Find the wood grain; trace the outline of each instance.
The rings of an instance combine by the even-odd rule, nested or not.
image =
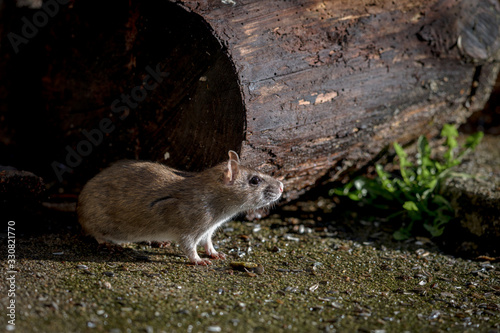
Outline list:
[[[30,18],[36,11],[5,5],[0,15],[9,18],[0,26],[0,94],[5,97],[0,102],[0,163],[35,172],[55,188],[61,187],[75,191],[101,168],[118,159],[135,158],[154,160],[185,170],[200,170],[224,160],[229,149],[237,150],[245,163],[275,175],[285,182],[285,201],[290,200],[312,187],[330,180],[341,179],[350,171],[362,167],[395,140],[407,143],[421,134],[436,135],[444,123],[463,123],[472,112],[482,108],[489,96],[498,73],[500,6],[495,0],[363,1],[233,1],[212,1],[131,2],[86,0],[64,5],[46,27],[17,53],[10,48],[6,37],[9,32],[21,33],[23,16]],[[82,132],[94,130],[105,117],[116,127],[58,183],[52,167],[54,161],[66,165],[67,146],[75,150],[86,137]],[[112,113],[113,102],[145,84],[149,68],[157,67],[169,75],[139,103],[124,113]]]

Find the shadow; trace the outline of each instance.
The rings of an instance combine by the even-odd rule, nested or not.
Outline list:
[[[10,236],[15,236],[16,252],[16,259],[80,262],[105,262],[109,263],[150,262],[165,262],[182,265],[188,265],[179,249],[172,245],[162,248],[157,247],[144,243],[120,245],[112,245],[106,246],[100,245],[91,237],[85,236],[77,220],[76,213],[54,211],[38,205],[37,209],[32,207],[22,213],[17,212],[14,227]],[[8,240],[7,222],[0,234],[1,247],[6,256]],[[167,260],[155,259],[159,256],[167,257]]]
[[[276,222],[271,225],[272,228],[288,228],[288,233],[293,234],[307,233],[312,229],[317,236],[325,238],[329,237],[353,241],[364,245],[368,245],[383,249],[389,249],[414,252],[424,248],[428,251],[447,254],[456,257],[467,259],[486,260],[483,258],[499,256],[498,249],[496,245],[484,241],[479,237],[472,234],[461,226],[458,219],[453,220],[448,223],[442,236],[433,237],[422,227],[415,226],[410,238],[403,241],[398,241],[393,238],[393,233],[401,227],[402,221],[397,218],[389,220],[383,217],[387,212],[379,211],[342,197],[332,197],[327,192],[336,185],[330,185],[319,187],[297,200],[290,203],[275,212],[282,219],[281,223]]]
[[[483,255],[495,256],[491,250],[492,244],[482,244],[480,240],[472,238],[470,234],[462,230],[458,222],[449,223],[443,236],[431,239],[423,232],[417,236],[404,241],[396,241],[392,235],[399,228],[401,221],[397,220],[388,221],[380,218],[377,212],[342,198],[333,198],[328,195],[329,188],[324,187],[307,194],[300,199],[274,210],[269,218],[255,223],[266,224],[278,235],[284,233],[290,236],[309,234],[315,238],[328,238],[352,241],[365,246],[372,246],[383,250],[387,249],[411,252],[426,251],[447,254],[468,259],[475,259]],[[23,210],[21,215],[18,206],[15,223],[16,251],[17,258],[22,259],[79,262],[120,263],[143,262],[157,262],[181,265],[189,264],[179,249],[173,244],[164,248],[143,243],[125,245],[117,250],[101,246],[91,237],[84,236],[75,212],[61,212],[48,209],[42,206]],[[7,252],[7,225],[5,224],[0,235],[0,241],[3,245],[1,250]]]

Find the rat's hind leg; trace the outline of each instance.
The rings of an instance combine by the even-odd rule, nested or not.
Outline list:
[[[179,242],[179,244],[184,254],[189,258],[190,262],[196,265],[204,265],[204,266],[212,264],[210,260],[207,259],[203,259],[198,255],[196,247],[199,240],[195,240],[191,237],[183,237]]]
[[[224,259],[227,257],[224,253],[216,251],[211,240],[211,238],[217,227],[216,227],[209,229],[203,236],[201,240],[201,245],[203,245],[208,256],[209,256],[213,259]]]

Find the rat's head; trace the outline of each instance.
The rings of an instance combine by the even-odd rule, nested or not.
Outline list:
[[[243,195],[245,203],[241,206],[242,210],[249,210],[261,208],[269,205],[276,201],[280,198],[283,191],[283,184],[279,181],[270,176],[264,174],[252,169],[242,166],[241,166],[239,158],[236,152],[232,151],[229,151],[229,159],[225,167],[223,177],[223,181],[225,185],[237,190],[238,194]]]

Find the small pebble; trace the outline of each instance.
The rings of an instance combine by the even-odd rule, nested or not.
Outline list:
[[[310,288],[309,286],[309,291],[313,292],[317,290],[319,288],[319,284],[316,284],[312,285]]]
[[[264,267],[260,264],[257,264],[259,265],[254,269],[254,272],[260,275],[261,273],[262,275],[264,271]]]
[[[343,307],[341,303],[335,302],[333,302],[331,303],[332,307],[333,307],[337,309],[341,309]]]
[[[322,306],[312,306],[314,307],[310,307],[309,310],[312,311],[321,311],[325,308]]]
[[[432,311],[430,315],[429,315],[427,319],[430,320],[434,320],[438,318],[441,314],[440,311],[436,310],[435,310],[433,311]]]
[[[297,237],[292,236],[287,234],[285,234],[284,237],[285,240],[296,241],[297,241],[297,242],[301,240]]]
[[[251,277],[255,277],[258,275],[254,273],[249,271],[246,271],[247,275]]]
[[[273,246],[271,249],[271,251],[277,253],[281,251],[281,249],[276,246]]]

